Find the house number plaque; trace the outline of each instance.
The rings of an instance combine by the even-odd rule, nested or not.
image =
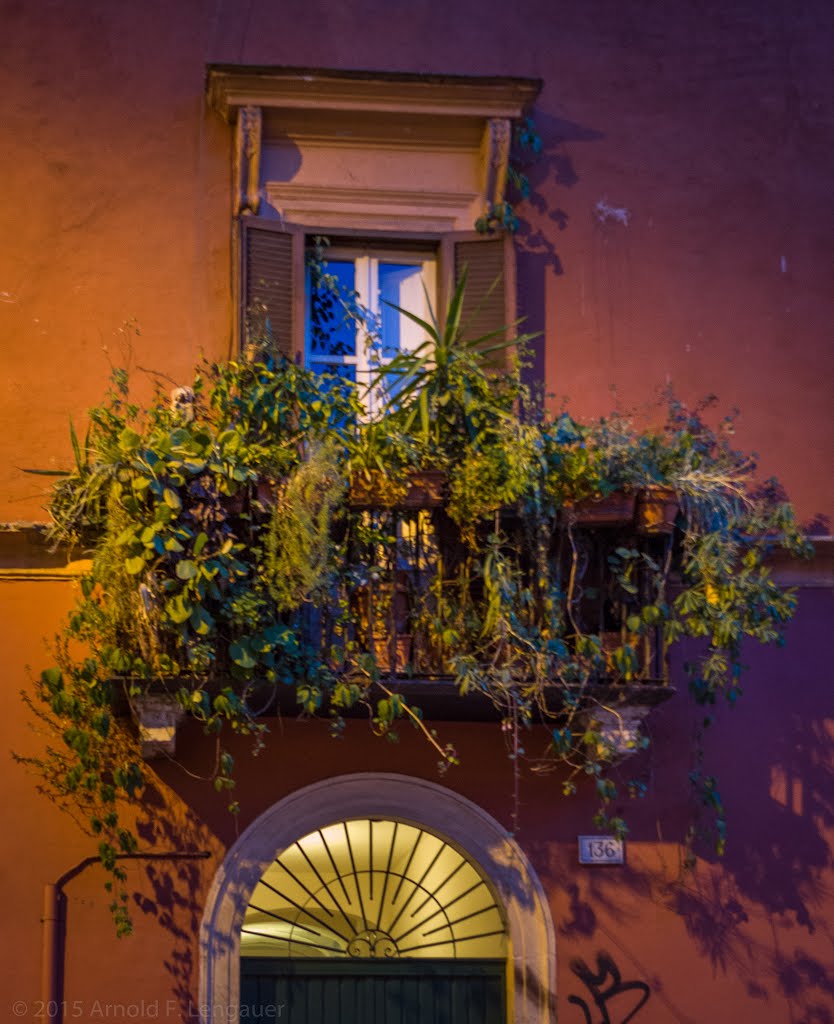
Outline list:
[[[597,836],[578,836],[579,856],[579,863],[591,865],[608,864],[624,864],[624,845],[623,841],[612,836]]]

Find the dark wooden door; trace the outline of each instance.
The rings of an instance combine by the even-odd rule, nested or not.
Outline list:
[[[367,960],[350,959],[292,960],[269,958],[244,958],[241,962],[241,1019],[257,1020],[266,1024],[506,1024],[505,962],[494,960],[437,960],[419,959]]]

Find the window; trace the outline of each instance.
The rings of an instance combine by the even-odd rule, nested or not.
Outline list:
[[[234,130],[232,192],[236,342],[245,338],[246,310],[256,305],[268,320],[273,345],[286,356],[361,381],[377,359],[418,343],[410,325],[384,302],[426,313],[426,288],[439,321],[466,267],[468,284],[461,317],[471,338],[515,323],[514,249],[511,236],[478,236],[471,227],[505,196],[511,123],[534,102],[542,83],[529,79],[375,73],[215,65],[208,68],[208,103]],[[294,958],[293,969],[322,967],[329,980],[361,987],[370,971],[411,987],[427,980],[434,999],[434,956],[408,961],[417,943],[430,954],[439,935],[460,944],[461,958],[440,964],[451,977],[470,955],[498,964],[486,1007],[521,1024],[545,1024],[555,1016],[553,929],[540,886],[507,832],[477,807],[434,784],[398,776],[370,775],[333,779],[291,795],[259,819],[230,851],[209,896],[201,937],[200,998],[213,1022],[221,1009],[239,1006],[240,952],[264,954],[245,958],[244,986],[259,993],[246,1007],[281,1002],[269,964],[275,951],[295,953],[313,920],[306,896],[299,900],[298,879],[346,925],[337,934],[324,929],[312,938],[338,955]],[[306,251],[320,234],[331,239],[330,270],[379,331],[378,353],[351,327],[321,315],[307,268]],[[414,892],[432,872],[414,878],[408,865],[430,841],[429,864],[449,859],[440,878],[419,899],[435,899],[443,912],[461,912],[451,931],[413,913],[417,899],[404,912],[415,918],[402,933],[395,913],[386,916],[379,889],[397,873]],[[356,869],[351,862],[357,830],[369,836],[367,853]],[[396,947],[400,957],[368,957],[364,952],[371,938],[383,954]],[[333,903],[343,886],[360,886],[346,903]],[[332,855],[335,867],[322,890],[320,877]],[[362,952],[363,971],[342,948]],[[339,855],[340,829],[348,846],[347,863]],[[264,875],[275,862],[279,878]],[[471,902],[494,892],[486,903]]]
[[[338,271],[381,326],[386,346],[402,348],[412,343],[402,322],[382,301],[388,296],[420,306],[423,283],[430,289],[439,317],[466,264],[468,279],[464,316],[473,337],[515,322],[515,287],[512,240],[507,237],[480,237],[471,230],[478,217],[503,198],[507,177],[511,125],[534,101],[542,83],[529,79],[464,76],[439,76],[217,65],[208,68],[208,102],[235,130],[233,177],[234,240],[238,255],[236,335],[244,338],[245,312],[257,299],[268,317],[274,344],[289,357],[338,366],[341,375],[367,374],[373,355],[347,337],[332,340],[331,350],[316,351],[305,287],[305,248],[316,234],[329,237],[342,247]],[[433,286],[426,253],[434,255]]]
[[[253,892],[244,917],[241,939],[241,954],[248,957],[274,957],[492,959],[506,958],[506,927],[493,891],[476,867],[460,850],[435,834],[416,825],[378,817],[353,819],[317,829],[278,853]]]
[[[357,239],[332,233],[326,255],[327,269],[347,295],[353,292],[374,333],[382,337],[382,348],[366,345],[366,339],[353,334],[349,323],[335,311],[328,317],[316,309],[306,256],[319,232],[297,225],[283,225],[265,217],[241,217],[241,256],[240,332],[245,337],[247,309],[260,308],[268,319],[272,342],[282,354],[363,383],[376,360],[410,348],[422,341],[418,328],[385,303],[403,307],[429,320],[429,302],[439,318],[465,267],[468,275],[463,320],[471,337],[479,336],[515,322],[515,288],[513,243],[509,236],[482,236],[470,231],[417,237],[376,234]]]

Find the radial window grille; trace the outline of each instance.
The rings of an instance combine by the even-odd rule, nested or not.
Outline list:
[[[460,851],[434,834],[413,825],[390,820],[359,819],[334,824],[304,836],[279,855],[262,876],[247,908],[241,935],[241,955],[252,957],[456,958],[487,959],[506,956],[506,929],[502,913],[481,873]]]

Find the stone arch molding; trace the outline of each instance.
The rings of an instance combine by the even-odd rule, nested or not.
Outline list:
[[[311,831],[341,820],[379,815],[420,825],[450,840],[478,865],[490,882],[503,907],[507,919],[509,943],[509,1020],[514,1024],[555,1024],[555,946],[552,922],[543,889],[519,846],[499,823],[471,801],[446,788],[424,780],[396,774],[362,773],[327,779],[294,792],[268,809],[246,829],[229,851],[214,880],[207,899],[200,935],[200,1004],[202,1024],[227,1024],[239,1003],[239,941],[244,912],[257,882],[277,853]]]

